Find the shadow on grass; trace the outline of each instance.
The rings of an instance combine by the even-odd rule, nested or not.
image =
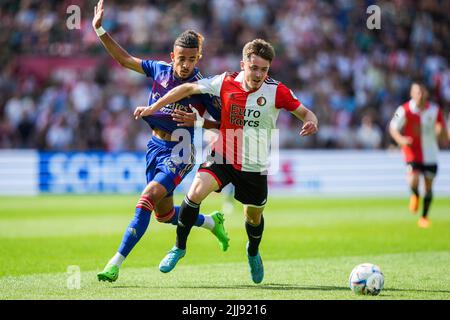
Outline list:
[[[127,286],[112,286],[112,288],[119,289],[139,289],[143,288],[152,289],[207,289],[234,290],[238,289],[243,290],[268,290],[291,291],[301,290],[320,291],[346,291],[351,290],[345,286],[332,286],[310,285],[296,285],[288,284],[266,283],[268,284],[256,285],[237,285],[215,286],[202,285],[194,286],[186,286],[182,285],[178,286],[171,286],[167,287],[163,286],[145,286],[141,285]],[[392,288],[385,288],[383,291],[384,295],[390,292],[431,293],[450,293],[450,290],[434,290],[414,289]]]
[[[246,290],[279,290],[283,291],[304,290],[322,290],[326,291],[335,290],[350,290],[346,287],[326,286],[300,286],[288,284],[279,284],[267,283],[269,284],[257,285],[237,285],[215,286],[202,285],[194,286],[185,286],[185,285],[166,287],[157,287],[137,285],[131,286],[130,285],[126,286],[112,286],[112,288],[119,289],[147,288],[148,289],[222,289],[220,290],[226,289],[233,290],[237,289]]]
[[[346,287],[330,286],[321,286],[317,285],[317,286],[312,285],[308,286],[302,285],[282,284],[270,283],[260,285],[239,285],[232,287],[231,285],[230,288],[245,289],[250,289],[273,290],[290,291],[297,290],[306,290],[333,291],[335,290],[346,291],[350,289]]]
[[[411,289],[393,288],[386,288],[382,291],[389,292],[414,292],[437,293],[450,293],[450,290],[433,290],[415,289]]]

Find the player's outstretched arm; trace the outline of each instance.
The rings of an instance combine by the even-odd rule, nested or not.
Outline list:
[[[193,83],[186,83],[178,86],[172,89],[168,92],[162,97],[150,106],[142,107],[137,107],[134,112],[135,119],[142,118],[140,117],[148,116],[156,112],[164,106],[173,103],[193,94],[198,94],[202,93],[198,84],[195,82]]]
[[[291,112],[293,114],[299,119],[304,122],[301,130],[300,133],[301,136],[305,136],[309,135],[314,134],[318,131],[318,120],[315,114],[310,110],[302,104],[297,108],[297,109]]]
[[[94,17],[92,21],[92,26],[99,36],[99,38],[103,45],[111,56],[119,63],[124,67],[135,71],[140,73],[145,74],[144,70],[142,68],[141,64],[142,60],[131,55],[120,46],[108,33],[104,32],[102,26],[102,22],[104,11],[103,4],[103,0],[100,0],[94,8]]]

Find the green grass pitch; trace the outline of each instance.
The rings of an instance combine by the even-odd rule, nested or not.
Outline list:
[[[450,198],[435,198],[430,215],[434,225],[428,229],[419,229],[416,225],[417,217],[407,212],[407,199],[386,199],[270,198],[265,213],[265,232],[260,249],[265,267],[265,280],[257,286],[251,282],[245,252],[246,237],[241,206],[236,204],[234,213],[226,216],[225,224],[231,238],[228,252],[221,252],[214,236],[205,229],[194,228],[189,239],[187,255],[170,274],[162,274],[158,269],[159,261],[172,246],[175,238],[175,226],[158,223],[152,216],[149,228],[141,241],[123,264],[118,281],[114,283],[97,282],[96,276],[117,249],[124,231],[133,214],[137,196],[68,196],[0,197],[0,299],[273,299],[450,299]],[[385,275],[385,288],[378,297],[355,296],[348,287],[348,276],[354,266],[364,262],[378,263]],[[208,213],[222,206],[222,196],[214,195],[203,203],[202,212]],[[68,266],[76,266],[80,271],[80,288],[73,288],[74,275]],[[177,204],[183,198],[177,196]]]

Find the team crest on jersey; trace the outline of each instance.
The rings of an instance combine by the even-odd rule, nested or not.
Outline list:
[[[256,101],[259,106],[264,106],[266,103],[266,99],[262,96],[258,98],[257,101]]]
[[[167,88],[168,84],[168,79],[164,79],[161,83],[160,81],[161,86],[165,88]]]

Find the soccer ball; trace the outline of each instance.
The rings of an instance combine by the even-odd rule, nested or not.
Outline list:
[[[350,288],[355,294],[364,295],[378,295],[383,288],[384,284],[384,276],[379,266],[369,263],[365,263],[358,265],[351,271],[349,279],[349,284]]]

